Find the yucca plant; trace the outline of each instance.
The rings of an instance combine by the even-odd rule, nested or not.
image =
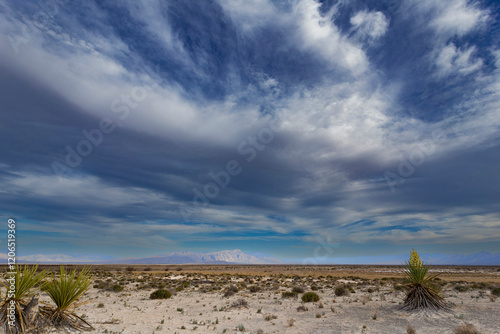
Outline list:
[[[29,299],[38,292],[40,283],[47,275],[45,271],[37,272],[38,268],[38,265],[29,266],[27,265],[21,266],[16,263],[13,275],[6,273],[5,279],[1,283],[6,289],[5,293],[0,304],[0,327],[5,327],[7,333],[25,333],[28,325],[25,318],[24,309],[29,302]],[[8,315],[14,313],[15,320],[14,321],[15,325],[12,326]],[[10,289],[13,285],[14,289]]]
[[[410,259],[406,262],[405,275],[405,285],[407,292],[402,308],[404,310],[410,311],[425,310],[431,310],[435,311],[449,308],[445,302],[438,289],[433,286],[431,283],[439,274],[429,275],[429,266],[422,263],[417,252],[413,249],[410,255]]]
[[[66,327],[78,330],[89,330],[93,329],[89,323],[75,313],[74,309],[88,302],[81,302],[80,299],[90,287],[92,279],[89,268],[84,268],[77,274],[76,269],[66,272],[65,267],[61,265],[58,279],[53,272],[50,279],[43,285],[42,289],[46,292],[56,306],[47,306],[43,307],[43,313],[48,319],[50,323],[56,327]]]

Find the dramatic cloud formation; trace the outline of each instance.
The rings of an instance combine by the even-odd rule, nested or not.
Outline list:
[[[0,216],[17,218],[22,255],[40,254],[132,256],[146,256],[180,250],[211,251],[236,248],[287,258],[313,257],[318,245],[329,250],[328,256],[382,255],[405,252],[416,246],[423,252],[500,252],[500,177],[496,169],[500,162],[500,45],[498,24],[499,6],[494,1],[318,1],[314,0],[108,1],[52,1],[42,3],[11,1],[0,4],[0,79],[1,111]]]

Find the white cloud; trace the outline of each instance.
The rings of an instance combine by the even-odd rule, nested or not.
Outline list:
[[[350,18],[350,22],[354,29],[358,38],[363,39],[367,37],[372,40],[382,37],[387,31],[389,23],[383,13],[379,12],[374,12],[360,11]]]
[[[435,61],[439,71],[437,74],[441,77],[456,73],[464,75],[469,74],[480,69],[483,63],[481,58],[475,58],[473,54],[476,52],[475,46],[472,46],[461,49],[457,48],[454,43],[448,43],[439,53]]]
[[[366,56],[362,50],[357,46],[349,41],[346,37],[341,34],[339,30],[332,21],[333,10],[329,13],[325,15],[320,14],[320,8],[321,4],[314,0],[299,0],[294,9],[294,14],[298,28],[298,38],[297,45],[304,49],[311,49],[316,51],[333,65],[346,69],[356,76],[363,74],[368,68],[368,61]]]
[[[437,33],[437,35],[445,39],[455,36],[461,37],[470,32],[476,29],[480,29],[484,28],[484,24],[488,21],[489,11],[481,9],[479,2],[475,1],[461,0],[443,0],[439,1],[429,0],[414,0],[409,6],[415,5],[425,15],[425,19],[431,18],[429,24]]]

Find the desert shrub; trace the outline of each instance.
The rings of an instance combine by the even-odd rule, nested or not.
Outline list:
[[[297,312],[302,312],[300,311],[304,312],[309,310],[308,309],[306,306],[302,305],[297,307]]]
[[[228,297],[233,296],[236,292],[240,291],[239,290],[236,286],[232,285],[228,287],[227,287],[224,294],[224,297]]]
[[[223,296],[226,297],[230,297],[234,295],[236,293],[232,290],[227,289],[227,291],[226,289]]]
[[[118,284],[113,284],[115,285],[111,285],[108,289],[108,290],[116,292],[119,292],[124,290],[124,287]]]
[[[417,334],[416,330],[409,324],[408,323],[407,330],[407,334]]]
[[[454,329],[453,334],[480,334],[478,330],[472,324],[468,323],[463,323],[463,324],[459,326]]]
[[[429,283],[437,277],[437,274],[428,276],[429,266],[423,264],[417,252],[413,250],[408,261],[406,262],[405,275],[405,286],[407,290],[406,296],[403,303],[402,309],[408,311],[427,309],[436,311],[442,309],[447,309],[448,307],[438,290]]]
[[[259,292],[262,289],[258,286],[253,285],[253,286],[248,287],[248,290],[253,293]]]
[[[146,271],[152,271],[152,268],[151,267],[147,267],[143,270]]]
[[[295,298],[297,297],[297,293],[296,292],[284,291],[286,292],[282,292],[282,298]]]
[[[493,288],[491,291],[492,294],[496,296],[500,296],[500,287],[495,287],[497,288]]]
[[[334,292],[336,296],[343,296],[347,295],[347,291],[344,287],[340,286],[335,288]]]
[[[231,308],[242,308],[240,307],[248,308],[248,303],[245,299],[241,298],[240,298],[231,305]]]
[[[172,295],[168,290],[162,289],[160,289],[155,291],[150,294],[150,299],[167,299],[171,297]]]
[[[135,271],[134,267],[130,266],[129,266],[124,269],[128,272],[132,272]]]
[[[306,292],[305,291],[304,288],[300,287],[293,287],[292,289],[292,293],[293,292],[297,294]]]
[[[305,302],[316,302],[320,300],[320,298],[316,293],[312,292],[307,292],[309,293],[305,293],[302,297],[302,301]]]
[[[311,290],[316,291],[320,289],[316,286],[311,286]]]
[[[278,318],[277,317],[276,315],[269,314],[267,315],[266,315],[264,319],[267,321],[270,321]]]
[[[466,286],[462,285],[458,285],[453,288],[459,292],[465,292],[469,290],[470,289]]]

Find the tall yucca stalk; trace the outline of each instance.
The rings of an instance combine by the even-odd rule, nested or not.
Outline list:
[[[60,265],[59,279],[53,272],[51,278],[43,285],[43,289],[49,296],[56,306],[54,307],[51,306],[44,308],[44,312],[48,317],[51,323],[57,327],[69,327],[78,330],[91,330],[92,326],[82,318],[75,313],[74,309],[86,303],[78,301],[89,288],[92,280],[89,268],[85,268],[77,274],[76,269],[71,271],[67,272],[64,266]]]
[[[40,283],[47,275],[45,271],[37,273],[38,265],[29,266],[27,265],[21,266],[16,263],[14,271],[16,273],[12,276],[6,272],[6,275],[1,283],[6,288],[5,295],[2,302],[0,304],[0,327],[6,326],[6,333],[16,333],[18,332],[25,333],[27,324],[24,315],[23,310],[29,302],[28,299],[32,297],[37,291]],[[15,319],[16,324],[15,328],[9,323],[9,307],[13,307],[10,305],[14,305]],[[13,294],[9,291],[12,284],[14,287]],[[14,278],[14,283],[9,279]]]
[[[448,308],[448,305],[444,302],[444,298],[440,294],[439,290],[438,290],[430,284],[439,274],[428,275],[429,270],[429,266],[422,263],[417,252],[413,248],[409,261],[406,262],[405,275],[405,285],[407,292],[402,308],[403,309],[409,311],[423,310],[423,309],[435,311]]]

